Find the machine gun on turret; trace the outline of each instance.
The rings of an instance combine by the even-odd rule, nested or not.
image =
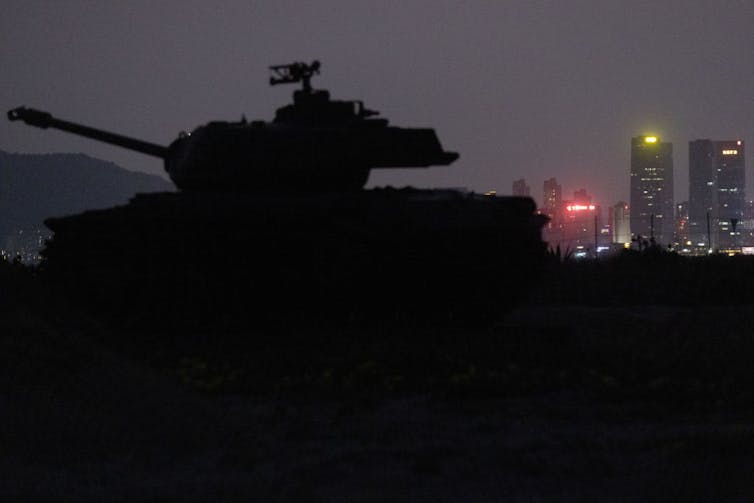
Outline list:
[[[312,75],[319,74],[320,62],[316,60],[309,64],[301,62],[297,62],[285,65],[274,65],[269,67],[273,74],[270,78],[270,85],[274,85],[301,82],[303,83],[303,90],[308,93],[312,91],[311,82]]]

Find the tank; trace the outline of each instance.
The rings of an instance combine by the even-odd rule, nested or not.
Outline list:
[[[540,232],[547,218],[537,214],[532,199],[475,194],[467,191],[381,188],[361,190],[372,168],[423,167],[453,163],[459,154],[444,151],[433,130],[394,127],[357,101],[332,101],[327,92],[312,89],[311,78],[319,72],[319,63],[272,66],[271,84],[301,83],[290,104],[279,109],[271,122],[212,122],[180,136],[166,147],[56,119],[47,113],[26,108],[11,110],[8,118],[44,128],[53,127],[165,159],[166,170],[181,191],[137,195],[127,204],[44,221],[54,234],[42,252],[40,275],[109,326],[147,337],[157,333],[183,341],[188,335],[253,334],[256,326],[271,330],[320,326],[469,323],[496,319],[525,298],[546,255]]]
[[[332,100],[328,91],[312,89],[311,78],[320,72],[320,63],[315,60],[312,64],[298,63],[271,66],[270,85],[301,83],[303,87],[293,93],[293,103],[279,108],[273,121],[214,121],[198,127],[189,133],[182,133],[167,147],[55,118],[49,113],[21,106],[8,112],[8,119],[43,128],[53,128],[112,144],[163,159],[166,172],[179,189],[192,191],[273,192],[322,192],[362,189],[372,168],[424,168],[437,165],[448,165],[458,158],[458,153],[444,151],[433,128],[405,128],[392,126],[375,111],[365,108],[361,101]]]

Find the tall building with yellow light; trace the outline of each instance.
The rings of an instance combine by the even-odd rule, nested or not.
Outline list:
[[[646,135],[631,138],[630,194],[630,227],[632,236],[644,240],[654,239],[656,243],[664,245],[671,243],[673,235],[674,213],[673,188],[673,155],[672,143],[660,141],[659,137]]]

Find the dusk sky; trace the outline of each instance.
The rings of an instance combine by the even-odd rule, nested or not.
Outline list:
[[[276,108],[287,103],[295,86],[268,86],[268,65],[319,59],[323,73],[313,81],[314,87],[328,89],[335,99],[360,99],[398,126],[435,128],[446,150],[458,151],[462,158],[451,166],[417,170],[373,170],[370,185],[461,187],[510,193],[512,180],[525,177],[539,203],[543,179],[555,176],[563,185],[564,197],[583,187],[605,205],[629,199],[629,138],[648,132],[674,144],[675,200],[688,199],[687,141],[699,138],[754,140],[754,4],[753,0],[612,1],[608,0],[510,1],[373,1],[333,0],[314,2],[264,1],[132,1],[124,2],[3,0],[0,21],[0,103],[4,112],[21,104],[45,110],[58,117],[167,145],[181,132],[212,120],[271,119]],[[60,132],[44,131],[2,119],[0,123],[0,149],[12,152],[81,152],[115,162],[128,169],[163,174],[162,161]],[[749,150],[747,199],[753,195],[754,151]]]

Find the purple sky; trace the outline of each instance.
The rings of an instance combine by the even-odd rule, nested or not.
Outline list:
[[[47,110],[59,117],[168,145],[180,131],[216,119],[270,119],[275,109],[289,101],[293,86],[269,87],[267,65],[321,59],[323,74],[314,80],[314,86],[329,89],[335,98],[360,99],[398,126],[435,127],[446,149],[461,152],[461,159],[448,168],[373,171],[370,184],[430,187],[464,187],[510,193],[512,180],[525,176],[539,202],[543,179],[556,175],[568,196],[582,186],[606,205],[628,197],[629,137],[649,132],[674,143],[676,201],[688,198],[687,141],[698,138],[754,140],[754,3],[750,0],[611,1],[607,0],[508,1],[263,1],[131,1],[125,2],[4,0],[0,26],[0,101],[2,112],[21,104]],[[15,152],[82,152],[113,161],[129,169],[162,174],[161,161],[59,132],[43,131],[0,119],[0,149]],[[750,159],[747,177],[751,180],[754,160]]]

